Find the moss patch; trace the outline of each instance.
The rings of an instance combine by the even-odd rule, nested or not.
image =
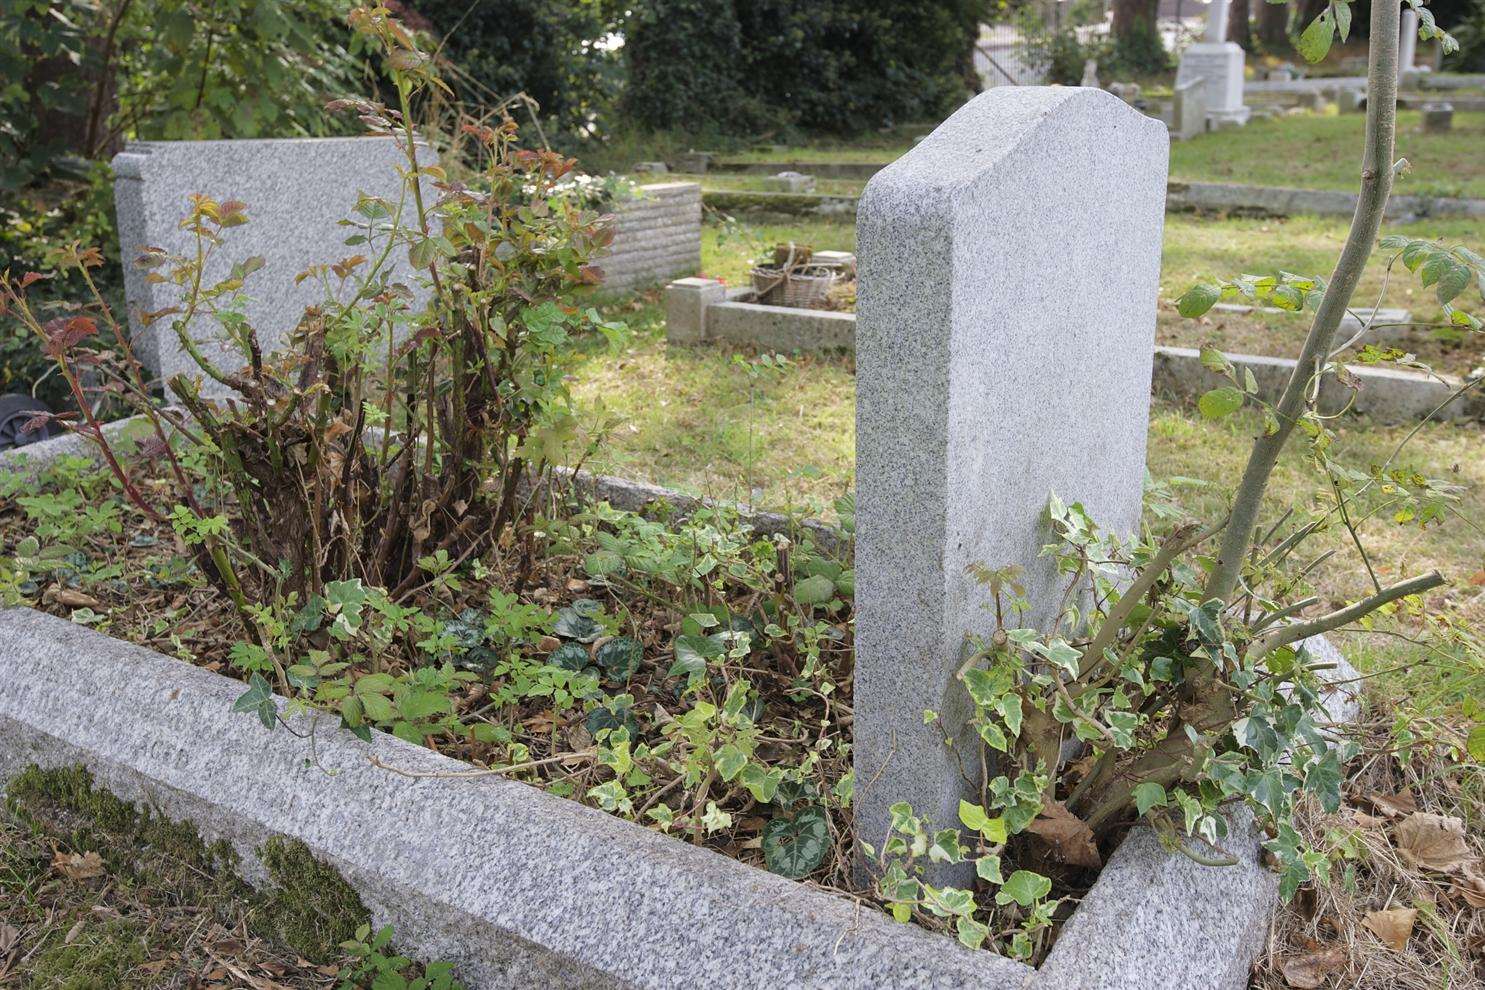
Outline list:
[[[311,959],[327,958],[336,955],[340,943],[351,939],[359,926],[370,923],[370,914],[357,893],[334,868],[316,859],[302,842],[275,837],[269,840],[261,850],[261,857],[271,879],[271,891],[263,908],[265,927],[282,942]]]
[[[32,765],[9,782],[0,846],[0,918],[24,931],[41,933],[20,985],[53,988],[160,986],[163,962],[187,970],[204,932],[249,933],[249,942],[280,967],[284,961],[329,965],[344,958],[340,945],[371,920],[368,909],[336,870],[316,859],[302,842],[271,838],[260,852],[271,881],[258,890],[236,876],[237,857],[227,842],[205,843],[190,822],[176,822],[123,800],[96,785],[91,774],[82,766],[44,770]],[[97,855],[101,867],[96,877],[68,877],[52,861],[58,855]],[[325,973],[312,970],[308,978],[323,980]]]

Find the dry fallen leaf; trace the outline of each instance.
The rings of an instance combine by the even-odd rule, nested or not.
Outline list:
[[[20,941],[20,930],[6,922],[0,922],[0,957],[7,955]]]
[[[1345,949],[1341,945],[1286,958],[1281,962],[1281,970],[1288,985],[1299,990],[1316,990],[1324,984],[1331,973],[1345,964],[1348,957]]]
[[[1362,925],[1374,933],[1385,943],[1394,950],[1403,951],[1416,923],[1418,911],[1412,908],[1395,908],[1368,912],[1362,920]]]
[[[1456,817],[1443,816],[1415,811],[1395,828],[1395,841],[1400,854],[1415,867],[1447,872],[1463,866],[1472,860],[1473,856],[1466,842],[1462,820]]]
[[[1047,843],[1054,858],[1070,865],[1096,868],[1102,865],[1101,857],[1094,841],[1093,833],[1088,824],[1069,811],[1062,802],[1049,800],[1044,803],[1041,813],[1027,829]]]
[[[1473,908],[1485,908],[1485,878],[1471,870],[1466,870],[1463,876],[1454,886],[1453,890],[1461,896]]]
[[[81,854],[57,851],[54,855],[52,866],[73,881],[103,876],[105,872],[104,865],[98,853],[91,851]]]
[[[63,588],[55,588],[48,592],[46,597],[56,604],[69,608],[100,608],[100,603],[97,599],[79,591]]]
[[[1381,792],[1369,792],[1366,796],[1366,800],[1372,804],[1379,812],[1389,817],[1402,817],[1413,813],[1417,811],[1416,801],[1411,792],[1405,791],[1398,794],[1388,794]]]

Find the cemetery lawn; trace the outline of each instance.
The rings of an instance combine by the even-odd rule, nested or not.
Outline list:
[[[1306,216],[1283,218],[1220,218],[1191,214],[1166,215],[1157,339],[1163,345],[1195,347],[1208,343],[1235,353],[1292,356],[1307,325],[1304,318],[1283,314],[1240,314],[1216,311],[1195,322],[1176,313],[1173,301],[1198,280],[1284,270],[1327,277],[1345,236],[1349,218]],[[703,228],[703,272],[733,285],[748,285],[751,259],[773,244],[792,240],[820,250],[855,250],[855,226],[849,218],[781,218],[756,222],[745,218],[736,224],[706,223]],[[1485,362],[1485,337],[1415,327],[1400,344],[1438,371],[1461,375]],[[1410,310],[1416,322],[1439,322],[1443,315],[1434,295],[1399,265],[1392,275],[1382,305]],[[1485,251],[1480,224],[1467,218],[1386,225],[1382,232],[1433,238]],[[1356,305],[1371,307],[1383,286],[1389,256],[1375,252],[1356,297]]]
[[[831,502],[851,488],[854,465],[854,363],[850,355],[794,357],[781,372],[750,373],[745,356],[719,346],[671,347],[664,340],[662,311],[653,297],[623,315],[636,330],[630,345],[616,360],[596,345],[576,370],[572,385],[581,405],[601,399],[623,424],[588,466],[597,471],[642,479],[699,494],[828,516]],[[1170,403],[1156,402],[1150,425],[1148,463],[1154,477],[1193,479],[1181,487],[1190,509],[1211,517],[1225,504],[1224,492],[1242,470],[1256,421],[1244,418],[1212,423]],[[1424,530],[1374,520],[1366,525],[1366,539],[1383,583],[1437,566],[1452,583],[1431,604],[1453,603],[1465,621],[1485,624],[1485,536],[1456,517]],[[1478,424],[1427,424],[1421,428],[1399,463],[1462,486],[1460,515],[1479,518],[1485,505],[1485,429]],[[1431,686],[1453,704],[1479,685],[1441,672],[1405,642],[1373,640],[1353,646],[1359,666],[1378,671],[1405,662],[1410,669],[1388,674],[1386,682],[1400,690]],[[1410,429],[1353,419],[1340,423],[1338,444],[1347,464],[1362,468],[1383,462]],[[1370,585],[1342,530],[1327,538],[1343,563],[1325,569],[1320,595],[1328,602],[1356,596]],[[1298,443],[1285,452],[1268,497],[1276,511],[1313,491],[1313,475]]]
[[[1359,155],[1365,123],[1364,114],[1339,115],[1333,112],[1325,114],[1296,114],[1253,120],[1243,128],[1208,133],[1186,142],[1172,142],[1170,172],[1173,179],[1355,191],[1359,181]],[[1406,158],[1413,168],[1396,183],[1393,194],[1485,198],[1485,157],[1478,153],[1485,140],[1485,112],[1455,112],[1451,134],[1422,134],[1419,110],[1399,110],[1395,157]]]
[[[1354,191],[1359,183],[1359,155],[1364,124],[1363,114],[1338,115],[1333,109],[1325,114],[1297,113],[1250,121],[1247,127],[1204,134],[1192,140],[1171,143],[1170,177],[1177,180]],[[1456,111],[1451,134],[1423,134],[1418,110],[1399,110],[1396,155],[1411,162],[1411,169],[1398,180],[1393,194],[1473,198],[1485,198],[1485,157],[1477,152],[1485,141],[1485,112]],[[791,163],[826,162],[890,162],[910,149],[910,143],[871,139],[854,144],[816,144],[775,147],[719,156],[727,160]],[[698,178],[707,189],[760,190],[762,177],[713,172]],[[817,193],[853,194],[860,191],[864,181],[816,179]]]

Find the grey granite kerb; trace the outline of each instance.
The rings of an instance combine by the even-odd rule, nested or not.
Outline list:
[[[298,839],[345,876],[371,909],[376,924],[393,924],[402,948],[417,957],[449,959],[470,988],[650,987],[974,988],[1021,990],[1035,974],[1030,968],[989,952],[968,950],[950,938],[896,922],[876,911],[499,776],[409,778],[371,765],[369,757],[414,774],[469,771],[469,766],[378,732],[369,746],[322,723],[312,765],[307,742],[281,730],[272,733],[230,709],[243,684],[27,608],[0,611],[0,783],[27,765],[87,765],[101,785],[128,801],[149,803],[174,820],[191,820],[208,840],[227,838],[244,856],[252,874],[258,846],[275,833]]]
[[[1106,93],[1086,88],[1007,87],[980,94],[867,185],[858,214],[855,755],[858,837],[879,847],[887,831],[890,804],[905,800],[941,826],[955,823],[966,783],[945,730],[964,754],[975,752],[965,726],[967,695],[955,679],[969,634],[992,632],[988,595],[967,570],[971,565],[1021,568],[1032,610],[1018,624],[1039,626],[1056,610],[1055,574],[1038,552],[1048,538],[1041,520],[1050,495],[1082,502],[1097,521],[1118,533],[1134,531],[1141,505],[1168,148],[1166,127]],[[966,886],[972,876],[961,870],[940,877]],[[939,712],[943,724],[925,724],[924,710]]]

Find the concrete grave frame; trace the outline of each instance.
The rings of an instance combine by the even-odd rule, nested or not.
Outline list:
[[[375,925],[393,924],[400,950],[419,958],[452,960],[467,987],[481,988],[644,987],[978,988],[982,990],[1116,990],[1160,986],[1188,990],[1241,990],[1278,901],[1276,876],[1261,864],[1257,832],[1240,816],[1223,847],[1239,861],[1232,867],[1202,867],[1140,827],[1116,849],[1040,969],[959,945],[953,938],[894,922],[876,911],[505,778],[412,778],[374,767],[368,758],[414,773],[459,773],[473,768],[376,731],[369,746],[320,722],[315,750],[322,770],[307,765],[308,742],[281,731],[263,735],[256,722],[230,710],[242,683],[25,607],[0,611],[0,788],[25,767],[85,766],[111,794],[196,826],[206,840],[228,839],[242,856],[242,874],[255,884],[266,877],[257,852],[272,835],[297,839],[344,876],[371,910]],[[568,476],[573,490],[635,511],[665,501],[689,512],[703,500],[649,484],[579,473]],[[88,453],[69,435],[0,454],[0,470],[35,470],[57,455]],[[1309,641],[1342,685],[1356,676],[1337,651],[1320,639]],[[1355,703],[1341,686],[1330,692],[1334,721],[1354,719]],[[744,518],[768,532],[794,525],[788,518],[744,509]],[[295,731],[307,731],[309,716],[296,716]]]
[[[855,314],[761,305],[730,298],[721,284],[707,279],[688,278],[671,284],[666,291],[667,338],[673,343],[687,345],[709,342],[787,351],[855,351]],[[1450,376],[1433,377],[1410,370],[1352,364],[1349,369],[1362,385],[1349,411],[1385,422],[1411,422],[1431,415],[1443,421],[1485,419],[1485,389],[1478,388],[1437,409],[1463,382]],[[1156,346],[1151,385],[1154,393],[1193,398],[1225,382],[1201,364],[1197,349]],[[1279,395],[1294,364],[1293,359],[1230,353],[1228,357],[1236,366],[1252,370],[1263,398],[1271,402]],[[1350,393],[1333,378],[1327,378],[1321,406],[1327,413],[1346,408]]]

